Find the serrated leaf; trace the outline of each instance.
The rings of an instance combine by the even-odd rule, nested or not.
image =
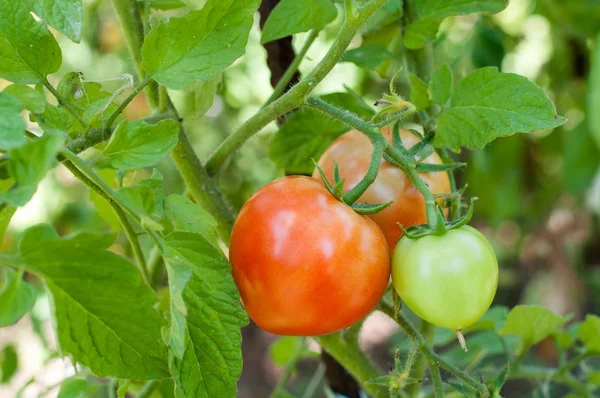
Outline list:
[[[589,352],[600,353],[600,317],[593,315],[587,315],[585,321],[581,323],[578,329],[577,334],[578,338],[583,342]]]
[[[35,14],[57,30],[65,34],[68,38],[77,43],[80,43],[83,26],[83,7],[82,0],[27,0],[29,7]]]
[[[337,15],[337,9],[331,0],[281,0],[271,12],[268,17],[264,25],[261,40],[262,44],[297,33],[306,32],[312,29],[320,30],[325,27],[328,23],[334,20]]]
[[[25,1],[0,0],[0,51],[0,77],[16,83],[31,84],[42,82],[48,74],[56,72],[62,63],[61,49],[55,39],[49,31],[43,21],[35,21],[28,9]]]
[[[356,48],[346,51],[341,58],[341,62],[351,62],[362,68],[370,69],[374,69],[391,56],[385,45],[379,44],[366,44]]]
[[[417,15],[417,19],[407,26],[405,31],[404,42],[407,48],[414,49],[423,47],[426,41],[434,40],[443,19],[450,16],[463,15],[480,12],[493,13],[499,12],[505,8],[507,4],[507,0],[448,0],[444,1],[432,0],[419,0],[415,5]]]
[[[253,22],[253,16],[259,5],[259,0],[209,0],[201,10],[193,11],[180,18],[171,18],[168,23],[162,22],[152,30],[145,40],[142,49],[143,67],[149,76],[161,84],[173,89],[185,89],[195,80],[210,80],[244,53],[250,29]]]
[[[183,195],[173,194],[167,197],[165,201],[165,212],[167,216],[173,224],[174,228],[181,231],[197,233],[203,236],[209,242],[216,246],[218,240],[215,230],[217,224],[212,215]]]
[[[15,375],[18,368],[18,355],[15,346],[12,344],[6,344],[0,352],[0,384],[5,384],[11,381],[12,377]]]
[[[120,198],[129,208],[134,210],[137,214],[150,216],[154,211],[156,203],[153,189],[146,185],[132,185],[117,189],[117,194]]]
[[[410,101],[416,106],[417,110],[422,110],[427,108],[430,104],[430,100],[428,94],[428,88],[426,83],[417,76],[410,72],[409,77],[411,84],[411,92]]]
[[[293,113],[287,117],[285,122],[272,139],[269,149],[269,157],[281,168],[291,174],[311,174],[314,167],[311,158],[318,159],[328,146],[338,137],[350,129],[347,125],[332,119],[315,110],[303,110]],[[320,97],[324,101],[355,113],[363,119],[369,119],[374,115],[374,111],[359,98],[349,93],[333,93]]]
[[[543,90],[525,77],[508,73],[501,73],[494,67],[480,69],[472,73],[458,83],[450,98],[450,106],[444,109],[438,117],[437,133],[433,143],[439,147],[445,147],[457,152],[464,146],[470,149],[481,148],[498,137],[558,127],[567,120],[557,115],[554,105]]]
[[[49,225],[40,225],[26,230],[19,246],[20,259],[28,270],[43,278],[52,296],[54,322],[58,339],[62,352],[72,355],[74,361],[89,367],[99,377],[111,376],[130,379],[144,380],[168,377],[166,348],[161,339],[160,329],[165,323],[161,315],[154,307],[157,298],[151,288],[144,283],[138,269],[126,259],[103,248],[107,244],[106,235],[95,237],[88,233],[60,239]]]
[[[171,10],[187,6],[183,1],[179,0],[150,0],[150,7],[154,9],[163,10]],[[139,4],[144,4],[146,0],[137,0]]]
[[[24,107],[34,113],[43,113],[46,103],[44,96],[39,92],[29,86],[22,84],[12,84],[4,89],[3,92],[9,94],[13,97],[19,100]]]
[[[99,390],[99,386],[90,383],[88,380],[79,378],[68,378],[61,383],[59,392],[56,398],[84,398],[88,397],[95,392]]]
[[[530,347],[548,336],[557,330],[565,322],[564,318],[543,307],[528,305],[518,305],[511,310],[505,322],[504,326],[498,333],[502,335],[517,335],[521,337],[524,343],[526,348]]]
[[[0,327],[4,327],[12,325],[22,318],[25,314],[31,310],[36,300],[36,290],[32,285],[23,280],[23,271],[14,271],[8,268],[4,268],[4,285],[0,290]]]
[[[587,102],[587,123],[597,145],[600,149],[600,112],[597,111],[600,109],[600,33],[596,36],[595,45],[591,57],[591,63],[589,75],[589,84]]]
[[[0,92],[0,149],[5,150],[21,146],[26,143],[25,132],[25,124],[20,114],[23,109],[22,103],[16,98],[4,92]]]
[[[236,395],[236,382],[241,373],[242,367],[240,328],[247,324],[247,316],[242,308],[238,292],[231,275],[231,267],[221,252],[199,234],[184,232],[175,232],[164,240],[164,256],[169,276],[171,292],[171,327],[169,335],[170,357],[169,362],[171,373],[175,381],[177,397],[232,397]]]
[[[451,95],[453,87],[453,76],[452,71],[446,63],[436,68],[429,83],[428,90],[432,100],[439,105],[445,105]]]
[[[113,167],[121,170],[125,170],[150,166],[164,157],[174,148],[177,143],[180,125],[177,121],[168,119],[152,125],[142,121],[134,121],[132,122],[124,121],[119,124],[113,133],[103,153],[106,156],[110,158]]]
[[[58,134],[46,134],[39,138],[29,142],[22,146],[9,151],[8,173],[13,178],[16,183],[16,187],[0,194],[0,200],[16,207],[22,206],[29,201],[37,189],[37,185],[45,175],[47,171],[56,165],[56,156],[64,140],[62,135]]]

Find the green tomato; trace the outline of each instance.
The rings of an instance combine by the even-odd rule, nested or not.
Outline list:
[[[489,308],[496,293],[498,281],[498,265],[494,251],[487,239],[477,230],[469,226],[464,226],[448,231],[442,235],[430,235],[414,240],[405,237],[401,238],[395,248],[392,263],[392,276],[394,287],[405,304],[421,318],[437,326],[456,330],[460,330],[475,323]]]

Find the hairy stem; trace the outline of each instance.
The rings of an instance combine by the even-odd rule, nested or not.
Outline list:
[[[144,25],[139,10],[137,0],[112,0],[113,6],[115,10],[125,38],[130,55],[133,59],[137,74],[140,81],[144,81],[146,77],[145,73],[141,67],[141,63],[142,59],[141,50],[144,39]],[[148,101],[152,108],[158,107],[158,86],[155,82],[151,82],[146,92]]]
[[[424,320],[421,319],[420,332],[424,337],[427,344],[431,345],[432,343],[435,331],[435,326]],[[413,369],[412,377],[418,380],[422,380],[425,373],[425,366],[426,358],[423,354],[417,357],[416,362]],[[415,383],[406,388],[409,396],[417,396],[421,383]],[[439,376],[439,365],[437,369]]]
[[[236,151],[251,137],[271,122],[291,110],[299,107],[304,103],[304,99],[325,77],[338,62],[353,38],[356,32],[367,19],[388,0],[372,0],[360,9],[354,18],[346,20],[334,42],[325,56],[312,72],[305,77],[297,84],[279,98],[262,109],[243,124],[239,129],[220,144],[206,162],[206,167],[210,175],[215,174],[229,156]]]
[[[429,367],[433,385],[435,398],[444,398],[444,390],[439,367],[439,363],[438,363],[430,358],[428,358]],[[420,384],[416,384],[417,386]]]
[[[379,371],[360,349],[356,341],[351,341],[345,338],[339,333],[325,335],[314,338],[321,346],[325,350],[348,370],[351,375],[362,384],[364,389],[370,396],[378,398],[383,398],[388,396],[387,389],[373,384],[365,384],[365,382],[376,378],[381,375]]]

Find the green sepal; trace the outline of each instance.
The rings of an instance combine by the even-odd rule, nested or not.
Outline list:
[[[416,168],[418,172],[438,172],[451,171],[456,169],[462,167],[466,166],[468,164],[460,162],[460,163],[436,164],[422,163],[418,163]]]
[[[451,222],[446,225],[447,230],[450,230],[455,229],[467,224],[471,219],[473,215],[474,211],[474,202],[479,199],[476,197],[472,197],[470,200],[469,207],[467,213],[459,219],[455,221]]]
[[[339,166],[337,162],[338,161],[334,161],[334,183],[337,184],[341,179],[340,171],[339,170]]]
[[[497,396],[502,388],[506,380],[511,368],[510,363],[511,362],[507,362],[505,366],[501,372],[497,374],[488,387],[489,392],[490,392],[492,397]]]
[[[435,136],[435,133],[432,131],[428,133],[421,139],[421,141],[414,145],[409,151],[410,156],[413,157],[420,155],[422,153],[429,147]]]
[[[340,179],[336,181],[334,187],[333,185],[333,190],[332,194],[339,200],[343,201],[344,187],[345,179]]]
[[[331,194],[335,196],[334,193],[334,188],[324,174],[324,173],[316,161],[312,158],[311,159],[314,164],[316,169],[319,173],[327,189]]]
[[[402,141],[400,133],[400,123],[396,122],[393,127],[392,132],[393,143],[395,148],[405,150],[405,148]]]
[[[359,214],[366,215],[376,214],[377,213],[391,205],[394,202],[392,201],[386,203],[380,204],[362,204],[356,203],[351,206],[354,211]]]

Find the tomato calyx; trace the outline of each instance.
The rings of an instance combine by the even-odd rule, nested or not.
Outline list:
[[[401,224],[398,224],[403,232],[403,235],[410,239],[418,239],[430,235],[444,235],[447,231],[459,228],[467,224],[472,218],[474,207],[474,202],[479,199],[476,197],[472,197],[470,201],[469,207],[465,215],[455,221],[449,222],[446,221],[440,206],[436,204],[436,219],[435,228],[433,228],[428,224],[415,225],[405,229]]]
[[[341,178],[337,162],[334,162],[334,181],[332,185],[325,175],[323,171],[316,161],[312,159],[316,169],[319,173],[327,190],[336,198],[349,206],[357,213],[363,215],[367,215],[376,214],[392,204],[392,201],[380,204],[352,203],[348,203],[344,198],[344,187],[345,179]]]
[[[402,69],[399,69],[394,75],[390,81],[389,86],[389,93],[382,94],[382,98],[375,102],[375,106],[385,105],[385,107],[381,109],[375,114],[371,120],[375,122],[379,117],[384,116],[388,118],[384,123],[387,124],[397,121],[416,110],[416,106],[410,102],[406,100],[395,91],[394,82],[396,78]]]

